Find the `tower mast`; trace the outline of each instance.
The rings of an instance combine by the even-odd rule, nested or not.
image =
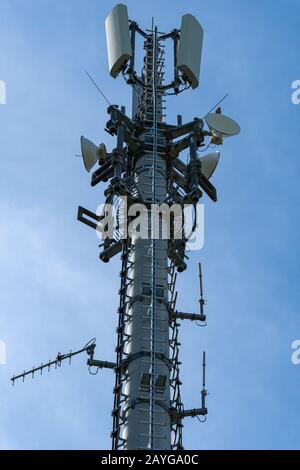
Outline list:
[[[112,448],[116,450],[141,449],[182,449],[182,420],[189,415],[206,417],[205,358],[203,354],[203,388],[201,394],[201,407],[185,411],[181,400],[179,370],[179,319],[194,321],[197,325],[206,326],[202,288],[202,274],[200,265],[200,314],[177,312],[176,273],[186,270],[186,247],[198,227],[197,204],[204,192],[216,203],[218,193],[209,180],[217,165],[220,154],[215,152],[200,158],[196,150],[200,147],[223,144],[223,137],[239,133],[239,126],[218,109],[218,114],[208,114],[205,119],[209,129],[204,129],[204,120],[197,117],[184,125],[179,114],[176,126],[165,123],[165,95],[176,95],[188,88],[198,86],[202,50],[203,30],[196,18],[189,14],[183,16],[180,29],[174,29],[168,33],[159,32],[153,21],[151,30],[143,31],[135,21],[129,21],[126,5],[118,4],[106,18],[106,30],[110,76],[115,78],[121,73],[133,90],[133,103],[132,118],[128,118],[123,107],[109,106],[110,118],[105,129],[112,135],[117,135],[117,148],[103,157],[101,149],[83,142],[82,152],[86,167],[91,167],[98,161],[101,167],[92,174],[92,186],[110,180],[105,196],[108,203],[115,201],[119,209],[126,198],[129,213],[121,216],[127,225],[135,221],[135,229],[127,232],[118,228],[114,235],[105,238],[100,259],[106,262],[117,253],[122,252],[121,283],[117,335],[112,442]],[[165,40],[173,40],[174,77],[171,83],[165,84]],[[136,35],[142,36],[144,47],[144,65],[140,75],[135,71]],[[194,215],[194,221],[187,227],[185,220],[186,206]],[[103,233],[109,209],[104,211],[98,222]],[[185,163],[179,159],[180,152],[189,148],[189,161]],[[163,236],[166,211],[170,217],[170,207],[173,211],[167,225],[168,236]],[[90,212],[80,208],[79,220],[90,225],[83,213]],[[180,217],[173,212],[174,205],[179,209]],[[146,237],[140,233],[146,226]],[[135,205],[139,206],[138,211],[131,211]]]
[[[219,161],[220,153],[215,152],[199,157],[198,149],[223,144],[224,138],[238,134],[240,129],[237,123],[221,113],[221,107],[203,119],[197,117],[184,125],[180,114],[177,118],[177,125],[165,123],[165,96],[198,87],[203,37],[203,29],[194,16],[187,14],[182,17],[181,28],[162,34],[153,23],[150,30],[143,31],[134,20],[129,22],[126,5],[118,4],[106,18],[106,30],[110,74],[114,79],[121,73],[133,91],[132,117],[127,116],[124,106],[110,105],[107,110],[109,117],[105,130],[116,139],[116,147],[109,153],[104,144],[98,146],[81,136],[81,147],[84,164],[88,173],[98,163],[98,168],[92,173],[91,186],[109,182],[104,192],[105,204],[100,215],[82,207],[78,209],[78,220],[102,234],[100,260],[106,263],[113,257],[121,253],[121,262],[116,354],[115,362],[94,359],[96,343],[92,340],[79,350],[62,355],[58,353],[56,359],[13,377],[12,382],[60,365],[64,361],[84,352],[89,356],[87,363],[89,367],[114,370],[115,378],[113,410],[112,450],[150,449],[163,450],[183,449],[182,436],[183,420],[187,417],[202,417],[200,421],[206,420],[206,353],[202,361],[203,378],[202,390],[199,394],[200,408],[184,409],[181,397],[179,346],[179,320],[187,320],[201,326],[206,326],[201,265],[199,263],[200,313],[188,313],[177,310],[176,275],[187,269],[187,249],[203,228],[199,223],[197,204],[204,193],[216,203],[217,192],[210,179]],[[173,40],[174,77],[171,83],[165,84],[165,40]],[[135,70],[136,35],[142,36],[144,49],[144,66],[139,76]],[[187,162],[180,160],[180,153],[187,149],[190,155]]]
[[[127,194],[136,194],[139,203],[152,208],[150,217],[144,221],[149,235],[146,240],[141,238],[137,232],[123,242],[123,261],[121,275],[121,323],[119,327],[117,353],[117,372],[113,416],[113,449],[167,449],[182,447],[181,426],[182,418],[169,411],[174,408],[175,412],[183,410],[179,388],[178,350],[177,346],[178,324],[174,315],[170,317],[171,309],[169,286],[169,274],[174,265],[173,260],[169,266],[168,257],[170,241],[159,237],[159,227],[160,215],[153,208],[167,202],[174,202],[173,197],[169,195],[170,181],[168,174],[170,164],[167,152],[168,144],[166,133],[167,126],[164,121],[165,95],[167,90],[173,88],[176,94],[179,90],[180,84],[178,71],[175,65],[174,81],[168,86],[164,86],[165,64],[165,40],[170,38],[174,40],[174,65],[177,64],[178,31],[174,30],[169,34],[159,33],[152,21],[152,30],[142,31],[135,22],[130,22],[130,41],[125,39],[127,9],[124,5],[117,5],[106,21],[109,60],[111,75],[115,75],[115,64],[128,55],[130,62],[128,68],[125,61],[119,68],[133,89],[133,101],[134,105],[132,117],[136,131],[140,127],[140,148],[131,153],[129,144],[128,152],[131,156],[131,180],[134,185],[127,184]],[[144,66],[140,78],[137,77],[134,66],[136,31],[142,35],[144,42]],[[177,254],[177,264],[184,264],[184,246],[181,254]],[[117,23],[120,32],[112,37],[111,29],[115,31]],[[176,349],[177,354],[170,359],[171,348]],[[117,57],[114,52],[116,47],[120,50]],[[123,297],[123,287],[126,286],[126,296]],[[118,37],[122,37],[122,45],[118,43]],[[170,339],[170,329],[175,331]],[[176,392],[171,395],[171,385]],[[172,251],[176,252],[175,243]]]
[[[126,341],[124,353],[130,360],[127,369],[123,372],[126,376],[124,387],[126,397],[123,417],[124,423],[122,434],[124,441],[123,449],[144,448],[171,449],[171,436],[170,415],[164,411],[169,408],[170,399],[169,370],[169,322],[167,305],[168,301],[168,241],[156,239],[154,231],[157,224],[156,211],[152,211],[148,221],[149,239],[131,238],[131,254],[129,258],[131,265],[131,287],[129,296],[134,300],[128,311],[128,322],[125,333]],[[164,202],[167,196],[166,156],[158,151],[158,146],[166,143],[159,126],[162,121],[162,109],[164,92],[161,88],[164,71],[164,52],[158,40],[157,28],[152,28],[144,42],[145,56],[143,74],[145,86],[139,108],[139,114],[144,116],[145,128],[144,140],[149,148],[135,156],[134,173],[134,181],[142,202],[153,207]]]

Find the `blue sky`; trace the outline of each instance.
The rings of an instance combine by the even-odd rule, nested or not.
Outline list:
[[[160,30],[166,31],[180,25],[181,15],[188,12],[197,16],[205,31],[200,88],[168,100],[168,121],[173,122],[180,111],[185,121],[205,114],[228,90],[231,94],[223,104],[223,112],[235,118],[243,128],[239,137],[227,140],[221,151],[221,162],[212,180],[218,189],[219,200],[216,205],[205,199],[205,244],[202,252],[192,252],[188,271],[182,274],[178,284],[180,309],[192,312],[198,307],[197,263],[202,260],[209,326],[205,329],[189,324],[181,324],[182,393],[186,408],[199,405],[201,373],[200,366],[202,349],[207,351],[208,420],[204,425],[193,419],[185,421],[184,444],[187,449],[299,449],[300,402],[299,398],[300,366],[291,365],[291,342],[300,338],[299,202],[299,144],[300,106],[291,104],[291,83],[300,77],[299,51],[300,47],[299,25],[300,5],[297,0],[264,1],[228,0],[178,2],[160,1],[142,2],[127,0],[129,15],[144,28],[149,27],[153,15]],[[93,210],[102,199],[103,187],[91,188],[80,159],[73,156],[79,152],[79,139],[82,134],[98,143],[104,141],[111,149],[115,141],[103,131],[107,119],[106,104],[83,73],[87,69],[96,79],[110,100],[130,108],[131,92],[121,79],[113,81],[108,74],[104,25],[105,18],[116,2],[95,0],[0,0],[0,77],[7,85],[7,104],[0,106],[1,183],[0,188],[0,272],[1,294],[0,338],[7,346],[7,364],[0,366],[0,449],[101,449],[110,447],[113,373],[104,370],[94,377],[88,374],[84,355],[55,372],[11,386],[9,379],[13,374],[74,348],[79,348],[92,338],[97,337],[97,358],[114,361],[119,259],[105,265],[98,261],[97,239],[92,231],[76,221],[77,206],[82,205]]]

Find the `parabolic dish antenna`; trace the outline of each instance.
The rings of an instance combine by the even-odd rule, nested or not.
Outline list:
[[[105,144],[102,143],[98,148],[93,142],[83,136],[81,138],[81,149],[84,165],[87,171],[90,172],[90,171],[98,161],[102,165],[105,161],[107,153]]]
[[[82,136],[81,139],[81,150],[85,167],[88,172],[91,170],[98,160],[98,147],[92,142],[86,138]]]
[[[211,153],[199,158],[201,162],[201,170],[205,177],[208,179],[212,176],[218,164],[220,156],[220,152],[216,150],[216,152]]]
[[[210,113],[205,117],[205,121],[212,133],[216,135],[224,138],[236,135],[240,133],[240,128],[239,124],[232,119],[225,115],[216,113]]]

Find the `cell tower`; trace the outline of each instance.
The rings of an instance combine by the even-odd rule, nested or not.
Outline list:
[[[153,22],[150,30],[143,31],[136,22],[128,19],[127,7],[119,3],[105,20],[110,75],[114,78],[121,74],[132,89],[132,116],[126,115],[125,108],[113,104],[108,107],[109,118],[105,130],[117,140],[115,148],[109,153],[103,143],[98,147],[86,138],[81,137],[82,156],[86,170],[90,171],[96,164],[100,166],[92,174],[91,185],[95,186],[101,182],[109,182],[104,192],[105,204],[101,213],[96,214],[82,207],[78,208],[78,219],[102,234],[100,259],[105,263],[120,253],[121,261],[116,356],[115,362],[94,360],[95,339],[76,352],[57,356],[56,360],[13,377],[13,381],[58,364],[76,354],[87,351],[89,366],[112,369],[115,375],[112,440],[112,450],[148,449],[165,450],[183,450],[182,431],[184,417],[197,417],[204,421],[207,413],[205,376],[206,358],[203,352],[203,385],[199,407],[188,410],[184,409],[180,394],[179,320],[190,320],[202,326],[206,325],[203,294],[201,264],[199,264],[200,304],[199,314],[177,311],[176,276],[187,268],[187,246],[198,226],[197,203],[204,193],[216,203],[217,193],[210,180],[221,156],[217,151],[201,157],[197,153],[211,145],[221,145],[225,137],[238,134],[240,129],[237,123],[221,113],[221,107],[205,116],[184,124],[179,114],[175,125],[165,123],[166,96],[178,94],[189,88],[198,88],[203,38],[203,29],[194,16],[187,14],[182,17],[181,27],[168,33],[159,32]],[[174,77],[171,83],[165,85],[165,43],[168,39],[173,41]],[[142,37],[144,48],[143,68],[138,74],[135,67],[137,33]],[[189,149],[189,158],[186,163],[179,159],[180,152]]]

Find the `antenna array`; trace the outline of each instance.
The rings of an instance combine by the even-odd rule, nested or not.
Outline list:
[[[205,149],[212,145],[223,145],[223,139],[239,132],[239,125],[223,114],[220,107],[214,113],[210,112],[202,119],[197,117],[183,125],[182,116],[178,114],[176,126],[165,122],[165,97],[198,86],[202,50],[203,30],[196,18],[189,14],[183,16],[180,29],[174,29],[168,33],[159,32],[154,23],[150,30],[143,31],[135,21],[129,20],[126,5],[118,4],[105,20],[110,74],[115,79],[120,73],[133,90],[133,102],[132,117],[127,116],[124,106],[109,105],[107,110],[109,117],[105,130],[116,139],[116,147],[109,153],[103,143],[98,147],[85,138],[81,138],[82,157],[88,172],[98,163],[97,169],[92,173],[91,184],[109,183],[104,192],[106,202],[100,216],[82,207],[78,207],[78,220],[103,234],[110,221],[114,222],[113,234],[104,236],[99,259],[106,263],[117,254],[121,254],[121,262],[116,357],[116,362],[98,361],[94,359],[95,339],[76,352],[63,355],[58,354],[55,360],[13,377],[12,381],[61,365],[62,361],[69,360],[75,355],[85,352],[89,355],[87,363],[90,367],[113,369],[115,376],[113,411],[112,450],[141,449],[183,449],[182,433],[183,419],[196,416],[200,421],[206,420],[206,353],[203,351],[201,403],[199,408],[185,409],[181,398],[179,320],[189,320],[200,326],[206,326],[201,263],[199,263],[199,313],[188,313],[177,310],[176,274],[187,270],[188,244],[198,226],[196,205],[205,193],[212,201],[217,202],[217,192],[210,179],[219,161],[219,151],[199,158],[198,149]],[[162,215],[152,211],[147,221],[148,239],[139,238],[136,231],[128,234],[120,222],[132,222],[138,218],[124,209],[124,199],[130,210],[136,203],[148,209],[156,205],[179,206],[182,219],[171,218],[169,238],[157,237],[156,226]],[[174,77],[171,83],[165,84],[165,40],[173,40]],[[143,70],[138,74],[135,69],[136,35],[141,35],[145,52]],[[185,206],[189,207],[194,219],[188,228],[185,223]],[[189,149],[189,159],[187,164],[179,158],[182,151]],[[226,94],[213,109],[225,99]]]

